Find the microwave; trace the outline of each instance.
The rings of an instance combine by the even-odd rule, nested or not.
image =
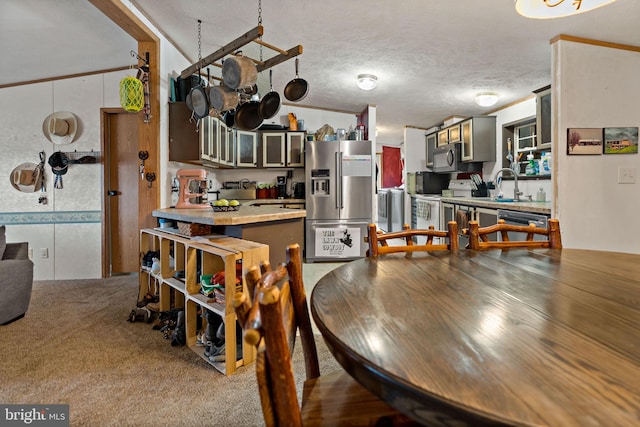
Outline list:
[[[415,194],[441,194],[442,190],[448,188],[450,178],[450,174],[440,174],[428,171],[420,171],[415,173]]]
[[[440,173],[455,172],[459,170],[459,165],[461,158],[461,144],[455,143],[451,143],[435,148],[433,156],[433,164],[432,168],[434,172]]]

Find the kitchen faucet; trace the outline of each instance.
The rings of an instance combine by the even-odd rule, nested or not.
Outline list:
[[[494,178],[494,182],[497,182],[498,175],[499,175],[503,172],[507,171],[511,173],[514,177],[514,195],[513,199],[514,201],[518,201],[520,200],[519,196],[523,194],[523,193],[519,191],[518,184],[518,177],[514,170],[510,168],[503,168],[499,170],[498,171]]]

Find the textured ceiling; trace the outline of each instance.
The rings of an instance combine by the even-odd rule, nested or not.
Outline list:
[[[403,126],[430,127],[453,115],[462,116],[485,113],[491,109],[475,106],[474,95],[480,91],[497,91],[501,97],[497,106],[509,104],[550,83],[550,39],[561,34],[640,46],[639,16],[640,2],[636,0],[619,0],[609,6],[576,16],[553,20],[532,20],[521,17],[514,10],[513,0],[408,0],[391,2],[387,0],[263,0],[262,4],[263,40],[284,50],[302,44],[305,52],[300,56],[300,77],[308,81],[311,90],[301,105],[359,112],[369,103],[377,106],[378,142],[394,145],[403,141]],[[136,48],[135,42],[86,0],[2,0],[0,6],[0,85],[121,66],[132,63],[129,51]],[[206,56],[256,26],[258,21],[258,1],[219,0],[215,1],[131,0],[193,63],[198,60],[197,19],[202,20],[202,57]],[[293,60],[274,67],[274,89],[280,92],[295,73]],[[378,88],[366,93],[356,88],[355,78],[360,72],[378,75]],[[268,91],[268,74],[258,81],[261,94]],[[212,74],[219,75],[219,69],[211,66]],[[265,49],[264,56],[269,58],[274,53]]]

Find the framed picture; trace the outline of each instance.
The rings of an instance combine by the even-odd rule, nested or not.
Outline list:
[[[638,154],[638,127],[616,127],[614,128],[604,128],[604,154]]]
[[[567,135],[567,155],[602,155],[602,148],[603,128],[568,128]]]

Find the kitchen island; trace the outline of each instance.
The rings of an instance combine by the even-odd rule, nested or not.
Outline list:
[[[210,209],[187,209],[165,208],[152,211],[154,217],[190,223],[212,225],[212,233],[263,243],[269,246],[270,259],[272,264],[285,262],[286,246],[293,243],[297,243],[304,248],[304,220],[307,212],[303,209],[290,209],[273,206],[242,204],[237,211],[221,212],[214,212]]]

